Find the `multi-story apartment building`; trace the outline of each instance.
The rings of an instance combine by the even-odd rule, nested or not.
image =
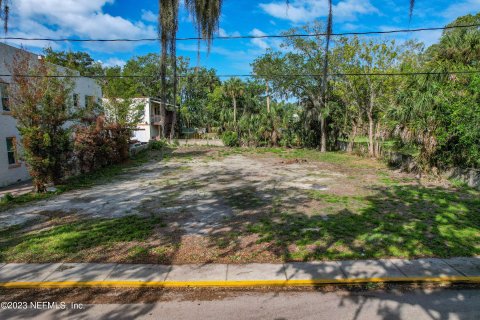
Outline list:
[[[20,54],[28,56],[33,61],[37,61],[43,57],[2,43],[0,43],[0,187],[29,179],[29,175],[26,165],[21,158],[21,137],[16,127],[16,121],[12,116],[10,110],[9,86],[11,81],[10,70],[16,56]],[[102,89],[94,79],[83,77],[76,77],[74,80],[73,98],[74,106],[80,108],[84,107],[90,103],[98,102],[102,97]],[[71,73],[78,74],[75,70]]]

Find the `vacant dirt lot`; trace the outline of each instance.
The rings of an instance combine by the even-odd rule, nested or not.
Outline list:
[[[321,154],[315,151],[271,149],[245,150],[195,147],[150,153],[150,162],[127,170],[112,182],[64,194],[49,200],[37,202],[0,213],[0,228],[9,227],[0,245],[0,258],[5,261],[101,261],[167,263],[224,262],[260,262],[348,258],[471,255],[480,253],[479,192],[469,189],[453,188],[445,181],[416,180],[413,176],[390,170],[381,162],[338,153]]]

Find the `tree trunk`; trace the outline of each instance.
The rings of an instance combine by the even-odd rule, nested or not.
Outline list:
[[[174,110],[172,115],[172,119],[170,131],[169,137],[172,141],[175,135],[175,127],[177,119],[176,99],[177,91],[177,87],[178,83],[177,78],[177,69],[176,56],[172,56],[173,72],[173,82],[174,80],[173,87],[173,106]]]
[[[346,151],[350,153],[354,151],[353,150],[354,143],[357,133],[358,128],[356,123],[353,123],[352,131],[350,136],[349,137],[349,141],[347,146],[347,150]]]
[[[266,88],[267,104],[267,113],[270,113],[270,101],[269,88],[269,84],[267,80],[266,83]]]
[[[325,56],[323,69],[322,86],[322,106],[326,109],[327,100],[328,92],[328,78],[327,80],[328,75],[329,55],[329,51],[330,41],[332,30],[332,17],[333,19],[332,10],[332,0],[328,0],[329,8],[329,12],[327,24],[327,33],[325,49]],[[326,152],[326,139],[327,141],[326,134],[327,136],[326,129],[326,120],[322,114],[320,119],[321,125],[321,152]]]
[[[167,53],[166,49],[162,46],[161,67],[160,66],[161,85],[161,93],[160,116],[160,124],[159,137],[163,139],[166,135],[166,127],[165,129],[166,121],[166,114],[167,92],[167,85],[166,81],[167,67],[166,68],[167,60]]]
[[[326,135],[327,137],[326,128],[326,120],[323,115],[322,115],[320,119],[321,129],[321,141],[320,150],[321,152],[325,152],[327,151],[326,144],[326,139],[327,141]]]
[[[46,187],[44,183],[40,181],[34,179],[34,188],[36,193],[45,193],[46,191]]]
[[[374,147],[375,153],[375,157],[380,157],[380,139],[381,133],[380,128],[380,124],[378,121],[376,125],[375,140],[375,149]]]
[[[316,99],[312,98],[313,104],[315,109],[319,112],[320,116],[320,127],[321,125],[320,132],[320,136],[321,134],[320,141],[320,151],[322,152],[326,152],[326,143],[327,139],[326,124],[326,120],[322,114],[322,107],[326,106],[319,100],[321,99]]]
[[[237,121],[236,122],[237,107],[236,100],[235,96],[233,96],[233,100],[234,114],[234,122],[236,127],[236,123]]]
[[[373,117],[371,111],[368,111],[367,114],[369,122],[369,132],[368,130],[369,138],[368,148],[369,150],[369,156],[371,157],[375,157],[373,137],[374,137],[374,124]]]
[[[161,139],[164,138],[165,138],[165,126],[167,122],[167,113],[165,109],[165,105],[162,101],[162,103],[160,103],[160,128],[159,135]]]
[[[175,129],[177,118],[177,114],[176,109],[174,112],[173,110],[172,119],[171,129],[170,132],[169,139],[172,140],[175,138]]]

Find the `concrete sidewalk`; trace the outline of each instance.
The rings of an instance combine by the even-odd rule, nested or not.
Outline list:
[[[406,260],[396,259],[336,261],[314,262],[302,262],[278,264],[245,264],[241,265],[227,264],[179,265],[168,266],[164,265],[104,264],[88,263],[12,264],[0,264],[0,287],[24,288],[45,287],[73,287],[77,286],[98,287],[186,287],[217,286],[221,287],[240,286],[266,286],[270,285],[289,286],[353,283],[384,282],[480,282],[480,257],[473,258],[429,259]]]

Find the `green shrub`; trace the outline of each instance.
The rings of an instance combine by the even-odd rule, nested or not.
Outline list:
[[[222,136],[222,140],[225,146],[231,147],[235,147],[239,145],[239,141],[238,136],[236,132],[226,131]]]
[[[158,140],[152,141],[150,143],[150,148],[153,150],[161,150],[167,146],[168,144],[166,140],[164,139],[160,140]]]
[[[14,200],[14,196],[10,193],[6,193],[1,199],[1,203],[8,203]]]

